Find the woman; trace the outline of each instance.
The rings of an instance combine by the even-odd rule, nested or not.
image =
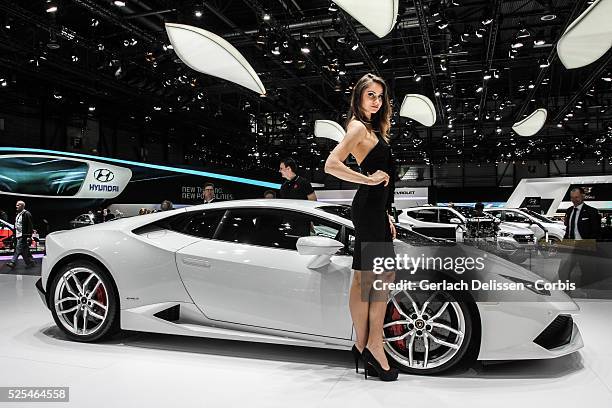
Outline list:
[[[330,154],[325,165],[325,172],[343,180],[355,183],[360,185],[352,204],[352,217],[355,228],[355,245],[353,263],[354,274],[350,290],[349,307],[357,338],[352,350],[354,355],[357,369],[359,359],[363,358],[365,365],[365,377],[376,372],[382,381],[391,381],[397,379],[398,371],[390,367],[383,348],[383,323],[386,309],[387,291],[373,290],[372,283],[374,279],[373,268],[373,258],[377,256],[395,256],[391,245],[396,233],[390,214],[394,191],[394,167],[389,144],[389,135],[391,111],[387,86],[382,78],[367,73],[354,85],[346,129],[346,135]],[[343,163],[349,154],[353,155],[359,164],[361,172],[353,171]],[[375,278],[386,281],[393,280],[395,275],[391,271]]]

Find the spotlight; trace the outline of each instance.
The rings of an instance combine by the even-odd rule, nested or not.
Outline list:
[[[277,56],[281,54],[280,47],[278,44],[278,43],[275,42],[273,45],[272,50],[272,54],[277,55]]]
[[[492,79],[491,78],[492,76],[490,71],[488,71],[483,75],[483,79],[486,80]]]
[[[540,38],[539,38],[535,40],[534,41],[534,45],[539,46],[544,45],[546,43],[544,39]]]
[[[93,27],[97,27],[99,24],[99,20],[98,20],[94,18],[93,17],[90,21],[90,26]]]
[[[441,20],[437,25],[440,30],[447,28],[449,24],[446,20]]]
[[[311,50],[310,49],[308,45],[306,44],[301,47],[301,52],[304,54],[309,54]]]
[[[96,109],[95,104],[94,106],[93,104],[89,106],[88,109],[90,112],[94,112]]]
[[[203,11],[201,9],[197,8],[194,12],[194,16],[197,18],[201,18],[203,15]]]
[[[549,61],[545,58],[541,58],[539,62],[539,67],[541,68],[545,68],[549,66],[550,65]]]
[[[478,86],[476,89],[476,93],[478,93],[482,92],[483,88],[482,86]]]
[[[271,17],[269,13],[265,12],[263,15],[263,20],[266,21],[270,21]]]
[[[58,8],[57,4],[55,1],[47,0],[46,3],[46,12],[49,13],[53,13],[57,12]]]
[[[496,133],[498,133],[498,134],[502,132],[502,129],[499,127],[496,128]]]
[[[555,19],[558,17],[554,14],[547,14],[540,17],[541,22],[542,21],[550,21]]]
[[[533,84],[534,83],[530,81],[529,85],[528,86],[529,89],[532,89],[536,86]]]
[[[603,80],[607,82],[612,82],[612,74],[610,73],[608,73],[602,77],[602,81]]]
[[[434,94],[434,96],[439,97],[440,95],[440,91],[436,90]]]
[[[511,45],[512,49],[517,49],[523,47],[524,45],[520,40],[516,39]]]
[[[72,55],[71,58],[72,62],[76,62],[75,63],[79,61],[79,57],[75,55]]]
[[[113,3],[115,6],[120,7],[125,7],[126,5],[126,1],[118,0],[114,0]]]
[[[523,27],[518,32],[516,37],[519,38],[526,38],[531,36],[531,34],[527,29]]]
[[[480,28],[475,31],[475,35],[479,38],[483,38],[483,37],[486,32],[486,30],[484,28]]]
[[[379,58],[379,60],[380,60],[382,64],[387,64],[389,60],[389,59],[386,55],[382,54],[381,54]]]
[[[359,47],[359,43],[355,42],[351,47],[352,51],[356,51]]]
[[[417,73],[416,72],[413,76],[414,81],[417,82],[421,81],[422,77]]]
[[[332,2],[331,2],[329,7],[328,10],[328,11],[333,12],[337,12],[338,10],[338,8],[336,4]]]
[[[486,17],[480,22],[484,25],[488,25],[494,20],[490,17]]]

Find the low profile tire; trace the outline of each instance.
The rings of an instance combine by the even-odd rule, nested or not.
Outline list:
[[[474,317],[465,301],[459,301],[458,293],[442,291],[423,292],[409,291],[391,291],[389,297],[383,329],[384,347],[390,364],[404,372],[411,374],[427,375],[438,374],[463,365],[472,358],[474,325]],[[467,298],[462,293],[461,298]]]
[[[49,288],[49,304],[54,319],[57,325],[70,339],[81,342],[94,342],[109,337],[119,329],[118,311],[118,296],[109,273],[92,262],[86,261],[74,261],[64,266],[55,276]]]

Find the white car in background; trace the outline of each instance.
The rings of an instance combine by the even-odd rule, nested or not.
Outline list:
[[[483,210],[496,217],[505,223],[519,227],[530,229],[535,235],[537,242],[541,244],[545,244],[546,232],[548,235],[548,243],[555,245],[563,239],[566,231],[566,227],[562,222],[554,221],[529,209],[491,208]]]
[[[47,251],[42,264],[42,275],[35,285],[55,322],[67,338],[82,342],[98,341],[121,329],[254,342],[349,350],[354,343],[355,337],[348,306],[354,236],[349,207],[304,200],[259,199],[220,202],[129,218],[66,231],[53,232],[47,236]],[[563,291],[556,288],[538,288],[536,282],[550,283],[529,271],[497,256],[488,253],[481,269],[463,272],[437,270],[435,266],[417,271],[433,282],[471,278],[479,282],[522,283],[525,289],[510,293],[487,292],[476,290],[451,291],[444,288],[390,291],[384,326],[384,347],[392,364],[407,372],[421,374],[439,373],[477,358],[483,360],[505,360],[553,358],[572,353],[584,346],[573,317],[580,309]],[[482,250],[431,239],[397,225],[398,237],[393,244],[398,255],[420,256],[424,253],[433,253],[459,260],[481,257]]]
[[[402,213],[397,217],[400,224],[417,229],[417,231],[426,235],[439,238],[450,238],[462,243],[464,228],[456,228],[460,226],[465,226],[474,208],[469,207],[460,207],[456,208],[439,206],[423,206],[402,209]],[[497,246],[500,253],[514,262],[521,263],[527,259],[529,250],[533,249],[535,244],[533,232],[529,229],[505,223],[499,223],[497,234]],[[450,237],[442,230],[451,231],[454,237]]]

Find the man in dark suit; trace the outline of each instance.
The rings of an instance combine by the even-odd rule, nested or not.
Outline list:
[[[560,266],[559,277],[562,280],[570,280],[573,271],[578,266],[580,270],[580,288],[597,281],[597,273],[600,268],[598,264],[602,259],[598,259],[596,241],[600,237],[601,225],[601,217],[596,209],[584,203],[584,190],[580,187],[571,190],[570,197],[573,205],[566,210],[564,223],[566,227],[564,239],[567,243],[570,249],[566,255]]]
[[[573,205],[566,210],[565,215],[565,224],[566,228],[565,239],[581,240],[590,239],[599,239],[601,230],[601,217],[596,209],[584,203],[584,190],[580,187],[572,189],[570,193],[570,198]]]

